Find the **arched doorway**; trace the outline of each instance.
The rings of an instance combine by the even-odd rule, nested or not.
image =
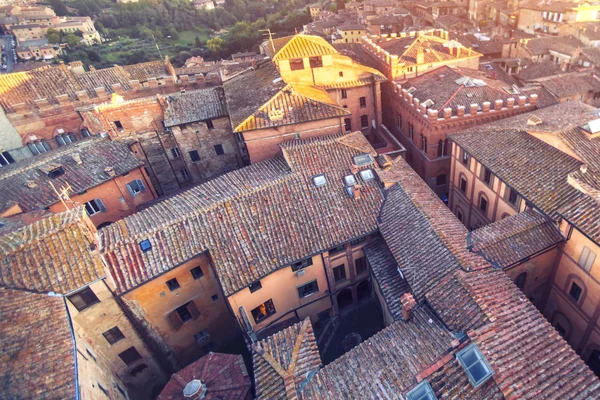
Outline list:
[[[526,282],[527,274],[528,273],[524,272],[520,274],[519,274],[514,281],[515,285],[520,289],[523,291]]]
[[[366,280],[361,282],[357,285],[357,293],[358,301],[365,300],[363,299],[368,299],[370,296],[371,292],[370,281]]]
[[[103,228],[112,224],[112,222],[110,221],[106,221],[108,222],[104,222],[98,225],[97,229],[99,229]]]
[[[352,293],[350,289],[346,288],[341,291],[337,296],[337,302],[339,310],[345,309],[346,308],[352,305],[353,301],[352,297]]]

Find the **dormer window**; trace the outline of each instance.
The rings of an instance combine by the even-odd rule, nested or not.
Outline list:
[[[362,180],[365,182],[375,179],[375,176],[372,169],[367,169],[359,172],[359,174]]]
[[[318,174],[320,175],[316,175],[312,178],[313,180],[314,185],[317,187],[325,186],[327,182],[326,178],[324,174]]]
[[[472,385],[476,388],[482,384],[493,375],[493,371],[486,359],[475,344],[471,344],[471,345],[457,353],[457,358],[467,375]]]
[[[356,180],[354,176],[354,175],[351,174],[349,175],[344,176],[344,182],[345,186],[353,186],[356,184]]]

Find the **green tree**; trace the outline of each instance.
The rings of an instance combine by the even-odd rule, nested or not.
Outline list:
[[[47,30],[47,38],[50,43],[60,43],[60,32],[55,29],[50,28],[50,29]]]
[[[63,1],[61,0],[49,0],[50,7],[53,9],[57,16],[65,16],[69,13],[67,7]]]
[[[219,37],[218,37],[211,39],[207,40],[206,45],[206,46],[211,52],[214,56],[218,58],[222,56],[220,55],[225,51],[226,45],[225,41]]]
[[[92,50],[86,50],[87,57],[88,57],[91,62],[99,62],[101,61],[101,57],[96,51]]]
[[[69,33],[63,37],[62,41],[63,41],[69,45],[69,47],[73,48],[79,45],[81,41],[81,38],[72,33]]]
[[[195,40],[195,47],[198,48],[202,47],[202,43],[198,35],[197,37],[196,35]]]

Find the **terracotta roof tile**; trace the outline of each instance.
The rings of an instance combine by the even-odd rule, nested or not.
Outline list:
[[[257,399],[278,399],[293,398],[309,382],[313,375],[322,365],[319,352],[310,319],[307,318],[253,345],[253,357],[256,391]]]
[[[227,174],[198,186],[100,230],[101,248],[117,283],[118,292],[128,290],[177,265],[205,251],[209,251],[226,295],[230,295],[262,277],[303,258],[377,230],[376,219],[383,197],[379,184],[376,180],[363,182],[361,199],[349,198],[342,183],[343,176],[350,173],[354,157],[367,151],[375,156],[375,152],[360,132],[314,139],[296,140],[282,144],[283,155]],[[311,179],[317,174],[325,174],[327,182],[326,186],[316,187]],[[149,239],[153,247],[150,251],[142,252],[138,242]],[[361,168],[378,168],[374,162]]]
[[[165,112],[165,118],[164,122],[167,127],[226,116],[227,114],[227,107],[225,103],[225,95],[222,87],[217,87],[201,90],[187,91],[183,93],[177,93],[166,96],[168,106]]]
[[[268,55],[273,61],[294,59],[325,55],[337,54],[337,51],[324,39],[318,36],[308,35],[294,35],[282,38],[275,39],[272,46],[270,42],[265,42],[263,46]],[[273,52],[273,45],[275,49]]]
[[[104,276],[103,264],[99,254],[96,238],[82,206],[70,211],[51,215],[15,231],[0,236],[0,253],[4,255],[0,261],[0,286],[8,288],[21,289],[44,293],[53,292],[66,294]]]
[[[109,167],[113,168],[115,176],[120,176],[142,166],[143,162],[137,159],[125,144],[97,137],[86,139],[57,149],[16,163],[0,169],[0,185],[7,190],[0,191],[0,210],[4,210],[16,201],[24,211],[42,209],[60,201],[52,188],[51,183],[57,188],[68,185],[73,189],[73,193],[78,194],[115,178],[104,170]],[[46,172],[60,167],[64,170],[63,174],[53,178]]]
[[[520,194],[529,202],[549,216],[553,218],[557,217],[556,211],[560,206],[578,197],[578,192],[567,183],[567,177],[569,173],[579,168],[581,162],[525,132],[514,129],[494,130],[480,127],[477,133],[473,129],[466,133],[451,134],[449,137],[475,159],[491,170],[500,179]]]
[[[241,355],[217,353],[211,352],[198,360],[187,366],[173,375],[158,397],[158,400],[184,400],[183,390],[186,384],[194,380],[201,380],[207,389],[205,400],[218,400],[222,399],[235,400],[245,400],[251,389],[252,384]]]
[[[566,97],[583,93],[600,91],[600,80],[588,73],[568,73],[536,80],[551,93],[558,98]]]
[[[364,247],[364,252],[371,267],[375,279],[382,292],[383,297],[387,307],[394,320],[398,320],[402,318],[402,305],[399,297],[411,290],[407,280],[400,276],[398,264],[386,244],[383,240],[375,240]]]
[[[505,218],[471,232],[467,239],[468,248],[481,255],[493,265],[501,268],[505,268],[534,255],[565,240],[553,221],[547,217],[534,210],[528,210]]]
[[[2,355],[0,365],[0,390],[4,399],[75,399],[77,394],[74,347],[64,298],[0,288],[0,318],[3,322],[0,326],[0,351]]]

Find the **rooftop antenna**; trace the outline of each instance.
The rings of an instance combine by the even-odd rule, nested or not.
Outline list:
[[[163,60],[163,57],[161,51],[157,42],[156,42],[154,34],[152,34],[152,38],[159,53],[160,59]]]
[[[267,32],[269,36],[269,41],[271,45],[273,53],[274,51],[275,53],[275,49],[273,39],[273,35],[277,34],[276,33],[272,33],[269,28],[266,29],[262,29],[258,31],[263,32]]]
[[[52,182],[49,182],[50,185],[62,204],[65,208],[66,210],[70,210],[69,206],[67,205],[67,201],[71,203],[72,207],[73,203],[70,198],[69,193],[69,191],[73,191],[72,187],[67,182],[66,186],[61,187],[59,191],[55,186],[54,186]]]

